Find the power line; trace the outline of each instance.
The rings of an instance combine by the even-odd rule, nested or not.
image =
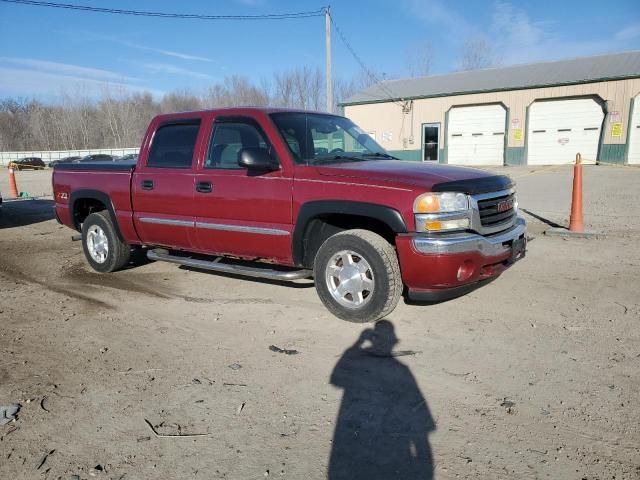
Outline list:
[[[147,11],[119,9],[72,4],[33,0],[0,0],[0,2],[31,6],[65,9],[95,13],[176,19],[205,20],[211,21],[216,20],[281,20],[328,16],[333,26],[344,45],[365,73],[382,91],[394,104],[404,107],[402,103],[395,99],[402,100],[402,98],[392,92],[390,88],[381,81],[367,66],[351,45],[344,34],[335,21],[328,7],[322,7],[318,10],[275,14],[247,15],[217,15],[195,14]]]
[[[0,0],[0,2],[26,5],[33,6],[57,8],[99,13],[152,17],[179,19],[212,20],[281,20],[324,16],[326,7],[313,11],[299,12],[276,14],[248,15],[213,15],[172,13],[149,11],[127,10],[71,4],[67,4],[32,0]]]
[[[404,107],[402,103],[395,100],[396,98],[402,100],[399,96],[394,94],[367,66],[348,41],[342,31],[336,23],[332,15],[329,13],[329,17],[338,35],[347,49],[365,73],[387,96],[390,101],[397,105]]]

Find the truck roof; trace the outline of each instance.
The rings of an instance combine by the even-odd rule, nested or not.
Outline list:
[[[183,117],[191,114],[212,113],[224,113],[230,115],[249,115],[259,113],[267,114],[287,112],[298,113],[321,114],[327,115],[342,116],[325,112],[310,110],[281,107],[259,106],[239,106],[237,107],[227,107],[189,111],[176,112],[161,114],[156,117],[171,118],[176,116]]]

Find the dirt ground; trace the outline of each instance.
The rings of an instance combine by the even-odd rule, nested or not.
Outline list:
[[[283,284],[199,272],[164,263],[143,263],[115,274],[101,275],[89,271],[78,242],[70,242],[72,231],[54,222],[51,199],[4,203],[0,217],[0,405],[21,404],[17,420],[0,427],[0,478],[211,479],[435,478],[440,479],[639,479],[640,469],[640,168],[585,166],[585,218],[589,227],[607,233],[606,239],[572,240],[542,235],[551,223],[567,224],[571,179],[571,168],[504,168],[518,183],[520,205],[531,226],[528,256],[491,284],[464,297],[429,307],[401,303],[388,319],[374,326],[351,324],[335,319],[323,308],[310,282]],[[50,192],[50,172],[18,172],[19,188],[34,195]],[[0,192],[9,195],[5,173],[0,177]]]

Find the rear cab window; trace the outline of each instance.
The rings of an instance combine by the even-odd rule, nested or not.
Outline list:
[[[156,131],[153,138],[147,162],[147,167],[162,168],[169,168],[188,169],[192,167],[197,138],[201,123],[199,119],[180,121],[167,123],[160,125]]]

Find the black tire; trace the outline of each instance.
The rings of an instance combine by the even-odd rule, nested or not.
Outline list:
[[[117,234],[110,215],[108,211],[104,210],[89,215],[82,224],[82,238],[83,250],[86,258],[91,267],[96,271],[102,273],[107,273],[116,271],[127,265],[130,259],[131,251],[131,247],[126,243],[121,240]],[[95,260],[92,256],[89,251],[88,239],[89,233],[95,227],[100,228],[106,237],[107,249],[106,258],[101,262]]]
[[[391,313],[397,305],[402,293],[403,285],[397,257],[394,247],[381,236],[368,230],[355,229],[341,232],[330,237],[322,244],[317,253],[314,262],[314,272],[315,284],[318,295],[325,306],[332,314],[341,319],[356,323],[373,322],[383,318]],[[372,291],[367,295],[366,300],[361,306],[346,306],[340,303],[331,292],[327,275],[329,265],[341,251],[351,251],[358,257],[358,262],[364,259],[369,266],[373,285]],[[352,294],[348,293],[346,298],[347,302]]]

